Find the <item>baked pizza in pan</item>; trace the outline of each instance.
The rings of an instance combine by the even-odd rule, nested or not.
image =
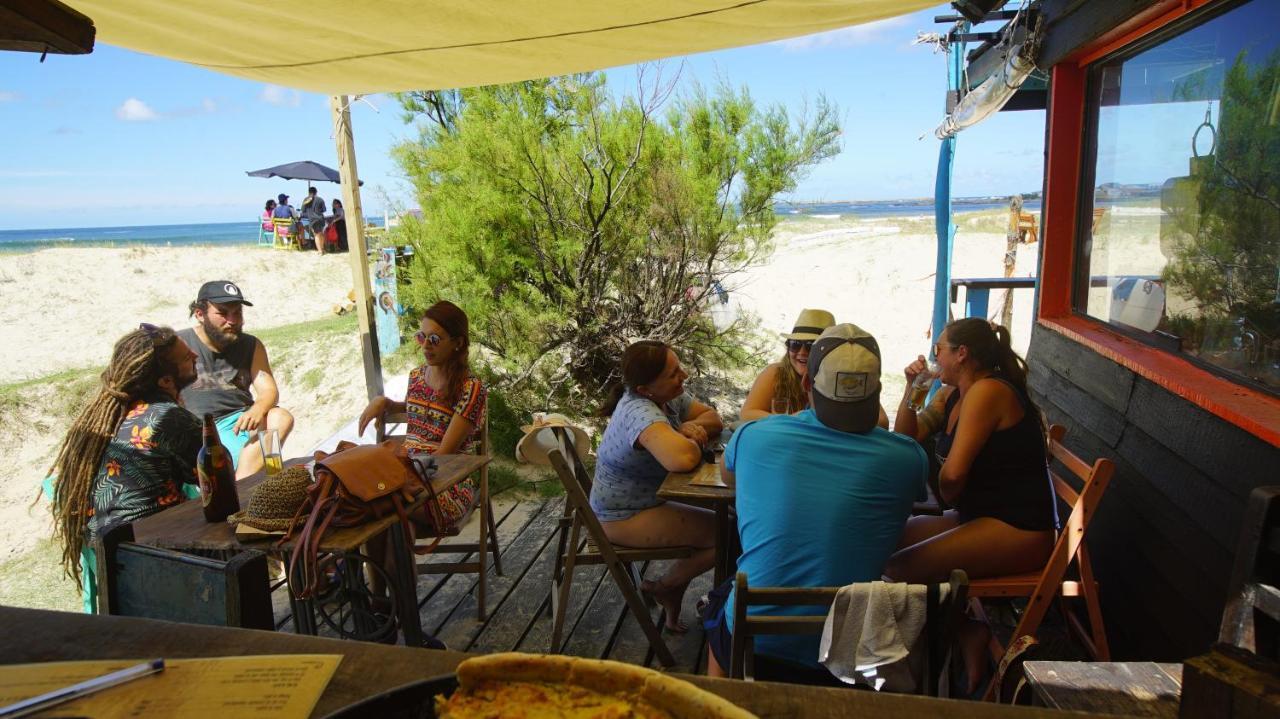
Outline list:
[[[543,717],[575,717],[607,719],[748,719],[754,715],[690,683],[647,668],[617,662],[564,656],[517,653],[501,653],[468,659],[457,667],[458,689],[449,698],[437,697],[436,715],[442,719],[478,719],[482,718],[539,719]]]

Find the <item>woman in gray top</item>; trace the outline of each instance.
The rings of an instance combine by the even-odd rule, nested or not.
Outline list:
[[[676,561],[659,581],[643,580],[641,590],[653,596],[666,610],[666,626],[670,631],[683,632],[688,627],[679,621],[681,601],[688,583],[714,565],[714,515],[710,511],[678,503],[665,503],[655,495],[667,473],[693,470],[700,463],[703,447],[722,430],[722,420],[713,408],[693,399],[682,386],[687,377],[674,351],[664,343],[645,339],[628,346],[622,360],[622,382],[616,387],[600,413],[610,418],[600,446],[590,502],[611,542],[630,547],[692,546],[698,550],[690,557]]]

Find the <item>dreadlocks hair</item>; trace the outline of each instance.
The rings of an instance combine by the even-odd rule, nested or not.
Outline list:
[[[105,450],[133,401],[143,394],[156,388],[160,379],[173,370],[166,351],[178,339],[171,328],[147,325],[125,335],[115,344],[111,362],[101,376],[101,387],[75,418],[48,473],[53,476],[54,495],[52,505],[55,524],[55,538],[61,541],[63,547],[62,566],[67,576],[82,584],[80,561],[89,514],[92,486]]]

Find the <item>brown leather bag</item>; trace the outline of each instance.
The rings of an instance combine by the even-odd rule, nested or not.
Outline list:
[[[332,528],[354,527],[396,514],[411,542],[413,535],[409,507],[425,492],[428,499],[413,512],[413,519],[433,527],[443,526],[443,519],[429,481],[433,464],[405,457],[396,441],[390,440],[377,445],[357,445],[347,442],[340,443],[335,453],[327,455],[317,451],[313,483],[308,489],[308,497],[295,514],[288,532],[280,543],[296,536],[295,547],[290,560],[289,575],[295,596],[301,599],[315,596],[320,588],[319,547],[326,533]],[[433,545],[417,551],[425,553],[435,549]]]

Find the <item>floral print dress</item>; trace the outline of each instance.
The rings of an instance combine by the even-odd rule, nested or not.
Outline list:
[[[460,452],[474,452],[479,444],[487,401],[487,390],[479,379],[471,376],[464,382],[457,400],[451,404],[447,404],[443,395],[430,387],[426,380],[427,366],[415,368],[410,374],[406,399],[408,426],[404,447],[410,452],[423,452],[433,454],[439,449],[449,425],[455,415],[461,415],[473,423],[474,429],[459,449]],[[477,499],[477,491],[474,479],[469,477],[437,497],[446,523],[452,525],[465,518],[474,507]]]

